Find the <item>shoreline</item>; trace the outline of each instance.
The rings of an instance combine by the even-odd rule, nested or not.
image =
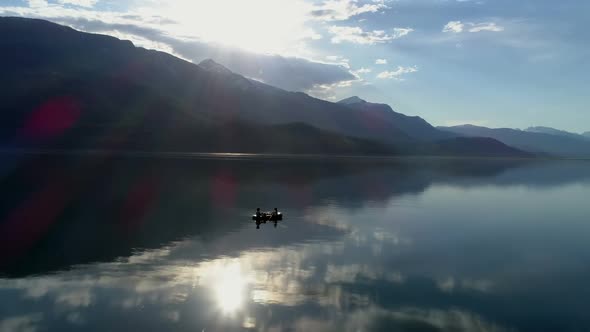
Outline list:
[[[362,160],[385,161],[405,160],[412,159],[418,160],[435,159],[450,159],[508,160],[537,161],[590,161],[590,157],[551,157],[547,156],[527,157],[495,156],[459,156],[437,155],[358,155],[302,154],[266,153],[224,152],[169,152],[113,150],[87,149],[0,149],[0,154],[9,155],[65,156],[78,156],[99,157],[103,156],[133,158],[159,158],[182,159],[209,159],[232,160],[349,160]]]

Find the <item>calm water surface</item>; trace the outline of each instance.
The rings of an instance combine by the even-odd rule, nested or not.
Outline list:
[[[425,159],[382,161],[211,160],[89,157],[22,157],[0,156],[0,331],[237,331],[241,330],[292,331],[590,331],[590,161],[536,161]],[[283,222],[255,225],[249,218],[257,206],[269,210],[277,206],[286,216]]]

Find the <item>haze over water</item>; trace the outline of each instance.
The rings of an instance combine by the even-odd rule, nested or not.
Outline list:
[[[228,331],[248,329],[270,331],[589,331],[590,229],[590,163],[586,161],[549,161],[474,159],[393,159],[385,161],[341,160],[232,160],[83,157],[0,157],[0,327],[0,331]],[[286,215],[282,222],[262,224],[258,230],[250,217],[257,207],[267,210],[277,207]]]

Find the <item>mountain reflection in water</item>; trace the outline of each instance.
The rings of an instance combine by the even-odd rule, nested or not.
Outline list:
[[[197,330],[326,331],[576,331],[590,329],[586,300],[590,295],[590,267],[589,232],[590,163],[582,161],[462,160],[458,159],[326,160],[231,160],[130,158],[5,156],[0,158],[0,331],[51,330],[129,331]],[[250,217],[257,206],[267,209],[278,207],[287,217],[275,227],[257,228]]]

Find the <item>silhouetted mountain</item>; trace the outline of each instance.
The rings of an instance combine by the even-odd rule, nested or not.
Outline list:
[[[234,73],[222,65],[215,62],[214,60],[210,59],[206,59],[199,63],[199,67],[200,67],[208,71],[228,75],[234,75]]]
[[[346,105],[351,105],[358,104],[367,103],[366,101],[357,96],[353,96],[342,100],[337,103],[341,104]]]
[[[84,33],[46,21],[17,18],[0,18],[0,68],[3,73],[0,84],[3,88],[1,92],[8,121],[3,121],[4,137],[19,136],[12,128],[22,128],[35,109],[57,97],[67,96],[76,114],[75,127],[126,127],[125,132],[164,126],[169,130],[176,130],[176,126],[200,128],[207,125],[246,121],[272,125],[299,122],[346,135],[379,140],[389,143],[410,140],[405,135],[386,130],[378,131],[363,125],[357,112],[336,104],[316,99],[301,93],[292,93],[249,80],[224,69],[210,60],[198,66],[165,53],[137,48],[127,41],[121,41],[111,37]]]
[[[421,119],[393,112],[387,105],[364,103],[338,104],[316,99],[302,93],[288,92],[238,75],[209,59],[196,65],[165,53],[136,47],[130,42],[107,36],[84,33],[43,20],[19,18],[0,18],[0,97],[3,103],[0,127],[0,142],[9,147],[49,147],[187,151],[254,152],[340,153],[392,153],[391,144],[399,151],[415,152],[426,149],[420,141],[452,137],[440,132]],[[490,146],[483,144],[480,148],[482,153]],[[425,150],[432,151],[432,144]]]
[[[565,156],[569,157],[590,156],[590,142],[575,138],[565,136],[532,132],[506,128],[494,129],[470,125],[462,125],[464,126],[446,127],[439,127],[440,129],[461,135],[475,137],[487,137],[495,139],[509,145],[523,150],[541,154],[548,154],[556,156]]]
[[[233,151],[257,153],[294,154],[328,154],[351,155],[357,154],[382,155],[393,155],[398,153],[392,146],[382,143],[365,139],[343,136],[302,123],[292,123],[277,125],[259,125],[245,124],[207,128],[199,133],[198,137],[180,138],[170,144],[170,149],[174,146],[180,146],[187,140],[208,142],[207,146],[201,146],[199,150],[212,152],[225,151]],[[160,138],[156,142],[162,142],[166,138]]]
[[[538,126],[536,127],[530,127],[525,130],[528,132],[540,133],[547,134],[567,137],[575,139],[588,140],[588,137],[584,136],[583,134],[579,134],[566,131],[548,127]]]
[[[432,141],[454,137],[455,135],[437,129],[421,118],[417,116],[407,116],[403,114],[395,112],[389,105],[368,102],[356,96],[342,100],[338,103],[363,112],[362,118],[366,125],[378,128],[384,127],[393,128],[402,132],[411,138],[422,141]]]

